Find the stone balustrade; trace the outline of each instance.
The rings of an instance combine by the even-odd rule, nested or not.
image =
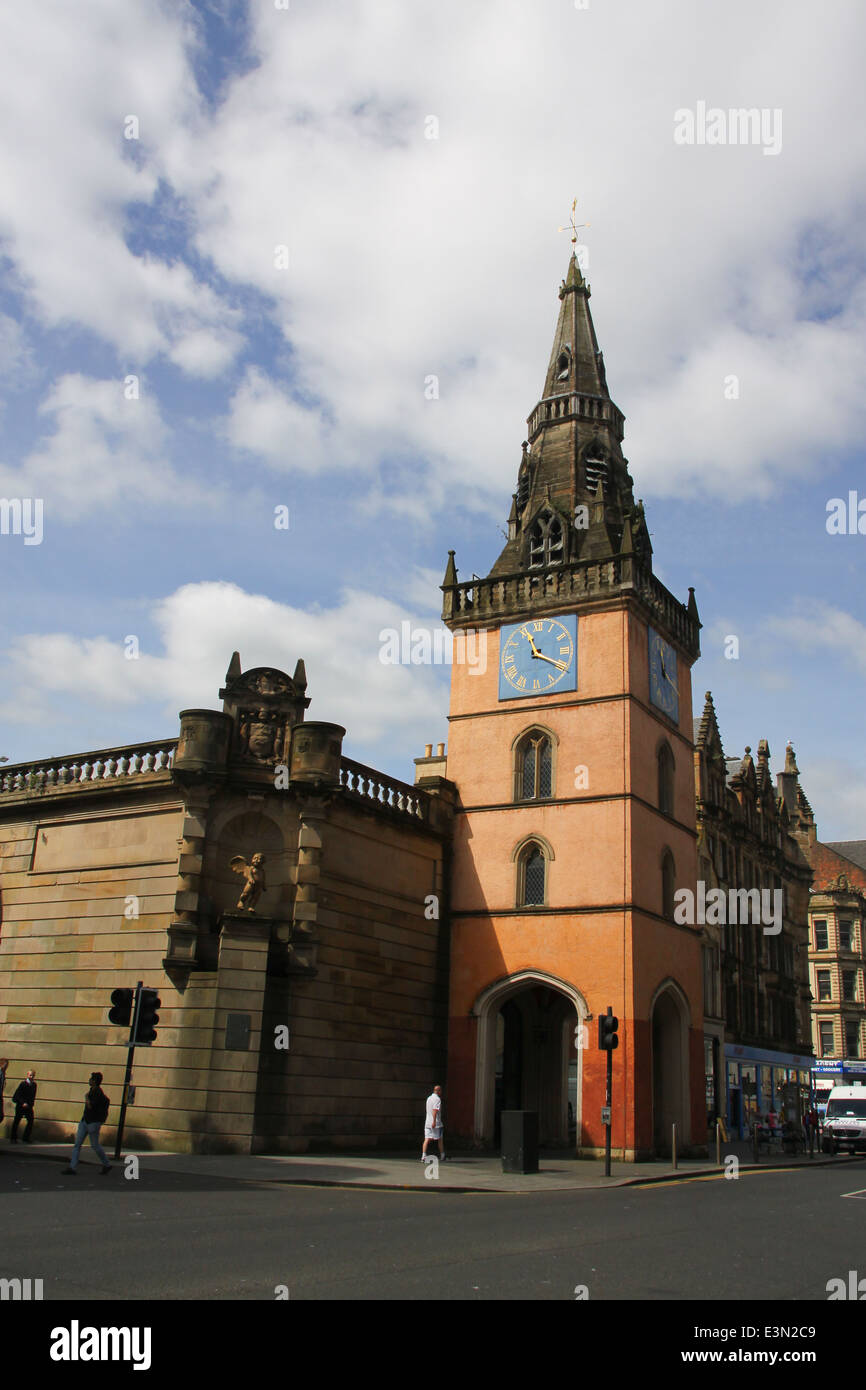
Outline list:
[[[538,611],[538,603],[546,601],[565,606],[577,601],[614,595],[617,591],[636,594],[691,655],[699,655],[699,623],[635,555],[618,555],[608,559],[580,561],[536,571],[531,570],[498,577],[479,578],[443,588],[443,620],[481,625],[506,620],[511,614]]]
[[[569,392],[543,399],[536,407],[527,422],[530,442],[545,424],[571,418],[581,419],[592,422],[606,422],[620,442],[624,436],[624,416],[617,406],[607,397],[578,392]]]
[[[349,796],[377,809],[386,809],[430,823],[430,799],[427,793],[364,765],[342,757],[340,769],[340,786]]]
[[[177,743],[176,739],[150,742],[0,767],[0,797],[17,793],[32,794],[86,783],[107,782],[116,783],[125,779],[166,772],[170,769]]]

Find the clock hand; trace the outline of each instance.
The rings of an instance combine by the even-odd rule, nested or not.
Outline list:
[[[563,671],[568,670],[568,663],[564,663],[549,657],[539,651],[530,634],[524,634],[529,642],[532,649],[532,654],[533,658],[541,659],[553,664]]]
[[[540,652],[535,651],[533,655],[554,665],[562,671],[568,670],[568,663],[549,657]]]
[[[668,674],[665,667],[663,655],[660,652],[660,666],[663,677],[667,680],[676,691],[677,687],[675,683]]]

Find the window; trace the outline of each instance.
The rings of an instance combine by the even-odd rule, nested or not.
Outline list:
[[[517,758],[516,775],[517,789],[516,800],[528,800],[552,797],[552,747],[550,738],[541,731],[532,730],[523,737],[517,747]]]
[[[570,356],[567,350],[563,350],[560,354],[557,361],[557,380],[567,380],[570,368]]]
[[[726,985],[725,994],[725,1020],[728,1028],[736,1029],[738,1026],[738,1001],[737,988],[735,984],[731,983]]]
[[[853,949],[852,946],[853,924],[850,920],[840,920],[839,925],[839,950],[849,952]]]
[[[703,946],[704,1005],[704,1013],[710,1017],[717,1017],[719,1012],[718,948],[710,946]]]
[[[536,520],[531,528],[529,538],[529,564],[533,569],[562,563],[564,556],[563,528],[560,519],[548,511]]]
[[[860,1025],[859,1020],[845,1020],[845,1055],[850,1058],[860,1058]]]
[[[750,987],[746,987],[743,991],[742,1004],[743,1002],[743,1016],[742,1023],[743,1031],[750,1034],[754,1032],[755,1026],[755,994],[754,989]]]
[[[671,853],[668,849],[663,855],[661,867],[662,891],[662,915],[669,918],[673,918],[674,912],[675,884],[675,863]]]
[[[536,842],[530,842],[522,851],[519,863],[519,906],[537,906],[544,905],[545,899],[546,866],[544,853]]]
[[[853,970],[842,970],[842,997],[844,1001],[852,1002],[856,1001],[856,972]]]
[[[658,804],[661,811],[669,815],[673,815],[674,795],[674,760],[672,752],[668,743],[664,742],[659,749],[657,757],[658,787]]]
[[[743,924],[742,933],[742,954],[744,963],[750,966],[753,962],[753,937],[751,928],[748,922]]]
[[[529,498],[530,484],[529,468],[522,465],[519,472],[518,481],[517,506],[519,511],[523,510]]]
[[[815,940],[815,950],[820,951],[826,951],[828,948],[828,941],[827,920],[817,920],[814,922]]]
[[[821,1021],[819,1027],[820,1053],[822,1057],[832,1056],[834,1051],[834,1044],[833,1025],[832,1021]]]
[[[817,970],[816,975],[818,996],[818,1001],[831,1000],[831,974],[830,970]]]

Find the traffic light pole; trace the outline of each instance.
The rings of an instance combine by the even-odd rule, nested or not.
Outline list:
[[[608,1048],[606,1066],[606,1097],[605,1102],[608,1114],[610,1118],[612,1099],[612,1050]],[[612,1126],[609,1118],[605,1127],[606,1131],[605,1140],[605,1177],[611,1176],[611,1138]]]
[[[138,1027],[141,997],[143,982],[138,980],[136,987],[128,1047],[128,1052],[120,1114],[117,1131],[114,1158],[118,1162],[121,1157],[121,1147],[127,1107],[127,1101],[132,1074],[133,1061]]]

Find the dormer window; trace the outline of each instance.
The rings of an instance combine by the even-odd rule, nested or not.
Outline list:
[[[567,349],[563,349],[557,360],[556,369],[556,379],[559,381],[564,381],[568,379],[570,371],[571,361],[570,354]]]

